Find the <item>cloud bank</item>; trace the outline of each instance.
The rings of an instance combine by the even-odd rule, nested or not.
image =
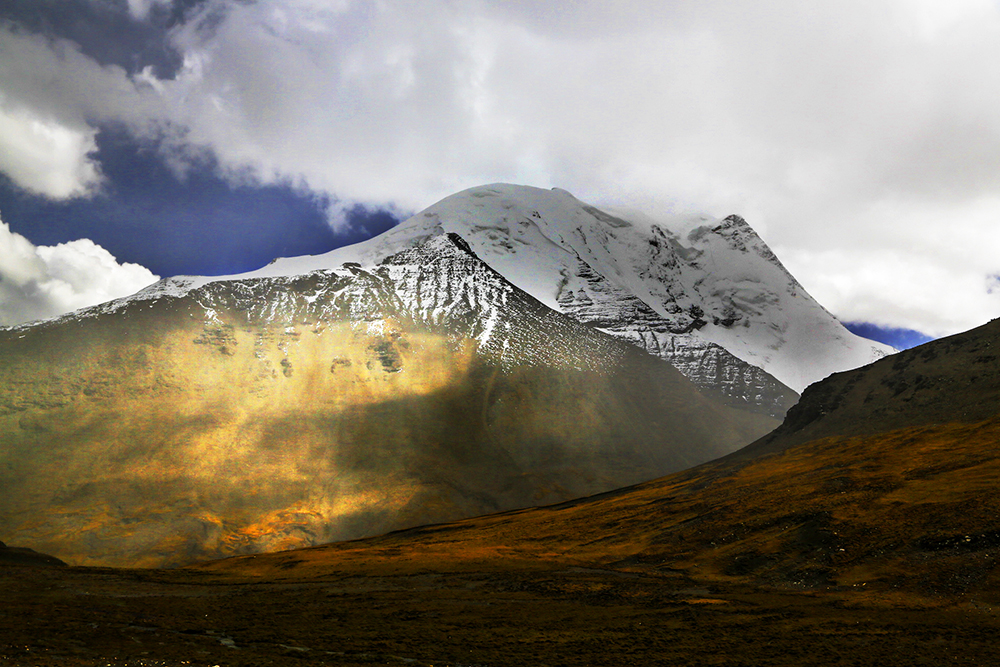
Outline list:
[[[417,210],[461,188],[495,180],[562,187],[591,202],[638,207],[650,213],[681,210],[744,214],[815,297],[840,317],[942,335],[970,327],[1000,313],[1000,293],[988,291],[988,276],[1000,273],[1000,38],[1000,8],[989,0],[848,0],[836,3],[731,0],[690,3],[577,1],[570,10],[526,1],[359,2],[209,0],[192,8],[167,38],[184,59],[180,70],[159,78],[150,67],[132,76],[116,66],[99,66],[70,44],[23,33],[11,25],[0,29],[0,135],[1,170],[24,187],[54,197],[76,196],[100,186],[100,171],[91,154],[93,131],[103,123],[123,123],[139,136],[156,138],[179,170],[190,156],[212,154],[230,179],[245,182],[288,182],[330,197],[333,225],[354,202]],[[169,0],[128,2],[137,21]],[[33,85],[43,73],[50,85]]]
[[[11,326],[25,322],[57,316],[67,312],[131,294],[156,281],[158,277],[139,265],[128,263],[121,264],[107,251],[86,238],[53,246],[35,246],[22,235],[11,232],[7,224],[0,221],[0,326]]]

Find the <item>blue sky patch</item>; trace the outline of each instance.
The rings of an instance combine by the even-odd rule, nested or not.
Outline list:
[[[925,343],[935,339],[915,330],[903,328],[883,327],[872,323],[862,322],[843,322],[844,326],[853,333],[865,338],[890,345],[900,350],[908,349]]]

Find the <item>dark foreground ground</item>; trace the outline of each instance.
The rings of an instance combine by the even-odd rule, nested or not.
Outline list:
[[[382,536],[291,551],[236,557],[178,570],[126,570],[60,567],[25,549],[7,549],[7,560],[0,558],[0,665],[118,666],[335,665],[392,664],[429,665],[999,665],[1000,656],[1000,416],[980,423],[921,426],[870,436],[823,439],[744,462],[709,464],[658,480],[577,501],[414,528]]]
[[[1000,659],[1000,609],[972,601],[952,600],[905,607],[847,592],[768,592],[730,585],[700,585],[681,574],[646,575],[576,567],[556,568],[542,565],[506,571],[432,573],[368,576],[346,574],[272,584],[204,572],[0,566],[0,665],[140,665],[144,666],[229,665],[688,665],[995,665]]]

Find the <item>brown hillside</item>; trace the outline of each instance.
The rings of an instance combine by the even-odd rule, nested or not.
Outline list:
[[[860,589],[871,595],[915,597],[982,595],[992,600],[998,592],[994,567],[1000,551],[1000,497],[993,493],[1000,478],[1000,374],[990,361],[994,342],[1000,340],[1000,320],[981,328],[911,350],[864,368],[834,376],[808,389],[781,428],[733,456],[655,481],[574,502],[406,531],[377,538],[251,559],[233,559],[203,566],[209,570],[260,574],[268,578],[331,571],[365,572],[474,569],[504,563],[504,567],[533,567],[540,562],[606,568],[639,573],[683,572],[701,581],[744,582],[786,588],[841,591]]]
[[[222,281],[180,296],[131,301],[115,311],[0,332],[0,537],[80,565],[176,566],[210,558],[313,545],[427,523],[564,500],[623,486],[719,457],[770,430],[777,422],[765,416],[734,410],[703,395],[669,364],[550,310],[514,288],[444,236],[427,252],[412,248],[371,273],[351,264],[339,270],[277,280]]]
[[[862,368],[835,374],[807,388],[796,406],[792,408],[779,428],[733,456],[739,458],[777,451],[799,443],[834,435],[848,436],[880,433],[896,429],[928,424],[971,423],[990,418],[1000,411],[1000,318],[977,328],[892,355]]]
[[[874,436],[822,439],[737,466],[709,464],[655,481],[581,501],[418,528],[370,539],[204,564],[201,569],[280,579],[323,576],[332,572],[363,574],[412,573],[425,570],[453,572],[569,565],[657,575],[681,572],[701,582],[744,583],[802,590],[853,591],[888,598],[971,595],[1000,605],[996,560],[1000,553],[1000,497],[993,493],[1000,476],[1000,420],[904,429]]]

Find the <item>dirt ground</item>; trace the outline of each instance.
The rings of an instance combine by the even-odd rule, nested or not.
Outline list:
[[[653,576],[580,567],[556,568],[542,564],[536,569],[364,576],[348,573],[298,581],[266,582],[188,570],[120,570],[85,568],[0,567],[0,665],[125,666],[162,667],[228,665],[490,665],[996,665],[1000,633],[1000,609],[962,599],[905,607],[845,591],[817,592],[768,591],[723,584],[700,584],[679,573]]]

